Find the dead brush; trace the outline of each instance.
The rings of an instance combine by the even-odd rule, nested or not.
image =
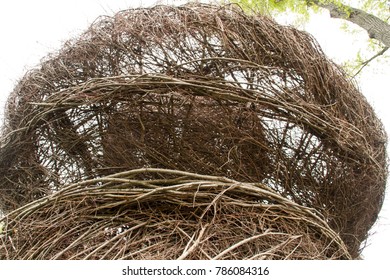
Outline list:
[[[362,245],[381,208],[387,177],[386,152],[386,133],[370,105],[342,70],[327,58],[310,35],[292,28],[279,25],[269,18],[246,14],[234,5],[222,6],[190,4],[180,7],[166,6],[122,11],[111,17],[101,17],[78,39],[67,42],[60,51],[47,57],[38,68],[27,73],[9,97],[1,141],[0,158],[0,207],[4,211],[7,233],[1,238],[0,259],[114,259],[123,258],[146,259],[214,259],[298,259],[357,258]]]

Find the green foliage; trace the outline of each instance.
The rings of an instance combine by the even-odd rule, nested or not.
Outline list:
[[[272,14],[277,13],[288,12],[292,12],[300,14],[304,14],[308,13],[307,5],[305,0],[297,0],[299,1],[293,0],[234,0],[230,1],[238,4],[242,7],[247,10],[256,11],[254,12],[270,13]]]
[[[232,2],[238,4],[246,11],[250,13],[257,13],[269,15],[273,17],[283,17],[287,15],[295,25],[299,25],[303,22],[307,22],[310,19],[309,10],[305,0],[250,0],[232,0],[223,2]]]
[[[325,6],[328,4],[336,5],[341,13],[347,19],[351,14],[351,7],[360,9],[370,14],[374,15],[387,22],[390,20],[390,10],[387,4],[388,0],[233,0],[229,1],[239,4],[245,10],[270,15],[278,19],[289,19],[289,23],[294,25],[299,26],[308,21],[313,14],[320,12],[324,10],[321,5]],[[357,53],[355,60],[344,62],[345,69],[352,75],[360,68],[373,56],[383,49],[383,44],[375,40],[367,38],[367,45]],[[359,33],[362,29],[349,22],[345,21],[341,26],[342,31],[352,34]],[[377,58],[388,62],[390,59],[388,53]]]
[[[358,76],[362,73],[362,69],[368,65],[372,67],[371,71],[379,73],[385,73],[382,71],[386,71],[379,65],[387,64],[390,60],[390,54],[386,53],[378,55],[383,49],[383,45],[377,41],[370,39],[366,47],[359,50],[356,55],[354,59],[343,61],[342,65],[345,71],[352,77]]]
[[[233,2],[239,4],[244,10],[276,15],[287,12],[306,17],[309,17],[309,10],[316,12],[318,12],[322,9],[317,4],[323,5],[330,4],[336,5],[348,18],[351,13],[350,7],[361,9],[371,14],[373,14],[386,21],[390,18],[389,9],[387,5],[387,0],[232,0],[223,2]]]
[[[279,1],[275,0],[270,0],[272,1],[269,1],[271,10],[272,9],[274,9],[280,12],[283,12],[288,10],[299,13],[306,13],[307,11],[307,6],[305,2],[305,1],[284,0]]]

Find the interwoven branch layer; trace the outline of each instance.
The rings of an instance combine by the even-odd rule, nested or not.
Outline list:
[[[240,183],[223,177],[205,176],[172,170],[142,169],[116,174],[71,185],[54,194],[25,205],[8,215],[11,220],[7,226],[9,230],[7,237],[0,248],[0,256],[9,259],[292,259],[351,259],[348,251],[338,235],[311,209],[299,205],[279,195],[267,187],[260,184]],[[143,178],[153,174],[162,178],[146,181]]]
[[[351,256],[358,257],[359,249],[381,208],[387,173],[385,146],[387,139],[381,123],[363,96],[340,69],[326,58],[315,41],[307,34],[290,27],[280,26],[269,18],[247,15],[234,6],[213,6],[193,4],[180,7],[160,6],[148,9],[132,9],[99,19],[78,39],[67,43],[61,51],[42,62],[40,68],[29,72],[19,83],[9,99],[0,153],[0,179],[1,208],[8,212],[60,190],[65,186],[137,168],[163,168],[224,177],[237,181],[264,184],[281,196],[299,205],[315,209],[334,232],[339,233]],[[53,221],[58,221],[61,211],[52,208]],[[145,182],[161,177],[145,173]]]

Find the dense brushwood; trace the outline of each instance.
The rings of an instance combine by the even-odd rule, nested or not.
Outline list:
[[[39,259],[59,258],[74,259],[161,258],[298,259],[356,258],[381,208],[387,176],[385,145],[387,140],[381,123],[364,97],[342,70],[327,58],[309,34],[276,23],[267,17],[246,14],[234,5],[224,6],[192,4],[178,7],[160,6],[122,11],[111,17],[101,17],[77,39],[67,42],[61,50],[43,60],[39,67],[28,72],[15,88],[8,100],[0,152],[0,207],[6,215],[7,232],[1,239],[0,258]]]

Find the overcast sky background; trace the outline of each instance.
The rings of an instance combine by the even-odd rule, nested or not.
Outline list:
[[[118,11],[133,7],[149,7],[157,3],[173,3],[178,4],[188,2],[184,1],[128,0],[58,0],[54,1],[46,0],[14,0],[1,2],[2,13],[0,20],[0,116],[2,120],[4,104],[8,95],[25,72],[38,65],[41,59],[49,53],[53,53],[60,48],[65,41],[75,37],[86,29],[100,15],[112,15]],[[355,58],[357,52],[363,45],[367,37],[366,33],[362,31],[349,34],[340,30],[341,20],[330,19],[327,12],[313,16],[311,21],[303,27],[317,39],[327,55],[339,63]],[[389,62],[378,61],[371,64],[357,80],[360,88],[384,124],[388,133],[390,130],[389,88],[390,68]],[[366,260],[375,261],[383,261],[387,259],[390,243],[389,239],[390,229],[389,195],[387,195],[380,217],[368,241],[368,246],[363,252],[363,256]]]

